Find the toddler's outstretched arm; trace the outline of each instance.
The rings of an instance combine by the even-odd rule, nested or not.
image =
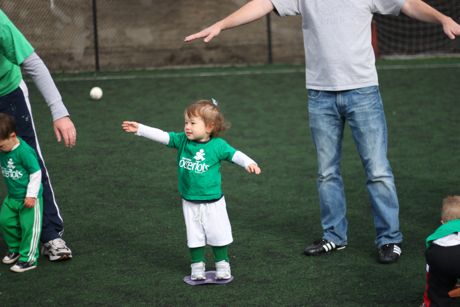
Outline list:
[[[133,121],[125,121],[121,124],[124,131],[134,133],[139,136],[142,136],[157,142],[167,145],[170,141],[170,137],[168,133],[160,129],[155,128],[144,125]]]
[[[232,162],[243,167],[250,173],[254,173],[257,175],[261,173],[261,170],[255,161],[250,158],[250,157],[238,150],[239,151],[236,151],[232,159]]]

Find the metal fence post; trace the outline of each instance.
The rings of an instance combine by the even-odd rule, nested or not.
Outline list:
[[[95,68],[96,72],[99,72],[100,68],[99,59],[99,53],[98,34],[97,15],[97,8],[96,3],[97,5],[97,0],[92,0],[92,5],[93,25],[93,31],[94,43],[95,63]]]
[[[266,15],[267,31],[267,49],[268,55],[267,53],[268,59],[268,64],[272,64],[273,63],[272,44],[272,39],[271,20],[271,16],[270,18],[271,13],[270,13]]]

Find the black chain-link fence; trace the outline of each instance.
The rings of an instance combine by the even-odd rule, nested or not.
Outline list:
[[[450,40],[444,33],[441,25],[420,22],[401,14],[401,16],[389,16],[375,15],[375,19],[378,31],[378,41],[379,51],[381,55],[397,55],[436,54],[450,54],[455,53],[460,54],[460,39]],[[429,4],[460,23],[460,0],[424,0]]]
[[[246,0],[134,0],[127,1],[118,0],[3,0],[0,6],[29,40],[52,71],[80,71],[137,69],[172,66],[252,64],[272,63],[303,63],[304,59],[300,17],[280,18],[271,13],[270,18],[265,18],[241,28],[229,31],[207,45],[201,42],[183,43],[184,36],[197,31],[232,12],[245,3]],[[440,26],[420,23],[410,20],[406,17],[376,16],[380,54],[460,53],[459,40],[451,41],[445,37]],[[458,21],[460,9],[460,0],[433,0],[428,2]]]
[[[17,1],[13,0],[1,1],[1,8],[30,41],[38,53],[45,61],[47,65],[51,70],[56,71],[94,70],[94,58],[95,52],[93,34],[92,1],[88,0],[63,1],[61,0],[23,0]]]

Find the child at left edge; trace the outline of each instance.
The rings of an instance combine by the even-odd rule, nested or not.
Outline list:
[[[20,273],[36,268],[39,255],[39,247],[42,219],[42,196],[41,171],[36,152],[16,134],[16,125],[13,117],[4,113],[0,113],[0,166],[8,191],[0,210],[0,226],[8,251],[1,261],[5,264],[15,264],[10,267],[11,271]]]
[[[217,136],[228,127],[215,100],[200,100],[187,107],[184,113],[185,120],[184,131],[179,133],[167,132],[132,121],[123,121],[122,126],[124,131],[148,138],[178,150],[177,156],[179,189],[182,199],[182,205],[187,235],[187,243],[191,256],[191,280],[205,280],[205,246],[210,245],[214,254],[216,271],[216,279],[224,280],[232,278],[231,273],[228,254],[228,245],[233,242],[231,227],[226,208],[226,203],[221,187],[221,176],[220,169],[222,160],[228,160],[244,168],[250,173],[260,174],[261,170],[256,162],[240,151],[236,150],[223,139]]]

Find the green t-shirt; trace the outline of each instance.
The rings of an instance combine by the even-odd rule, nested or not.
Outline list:
[[[18,199],[20,200],[25,198],[27,191],[27,187],[29,183],[29,175],[34,173],[40,170],[40,166],[38,160],[35,150],[26,143],[26,142],[19,138],[20,145],[10,152],[0,152],[0,163],[1,171],[5,181],[8,191],[8,196],[14,199]],[[41,186],[38,197],[42,196],[42,188]]]
[[[426,248],[428,248],[432,242],[445,236],[460,232],[460,219],[456,219],[447,222],[443,224],[435,230],[435,232],[428,237],[427,236],[426,243]]]
[[[3,96],[13,91],[19,86],[22,76],[20,66],[26,58],[30,56],[35,51],[31,45],[23,35],[3,12],[4,11],[0,10],[0,96]]]
[[[211,138],[208,142],[202,143],[188,140],[184,132],[179,133],[169,132],[170,140],[168,146],[178,150],[177,160],[178,172],[178,183],[179,191],[182,197],[187,200],[211,200],[220,198],[222,194],[220,169],[222,160],[231,161],[236,150],[224,140],[220,138]]]

